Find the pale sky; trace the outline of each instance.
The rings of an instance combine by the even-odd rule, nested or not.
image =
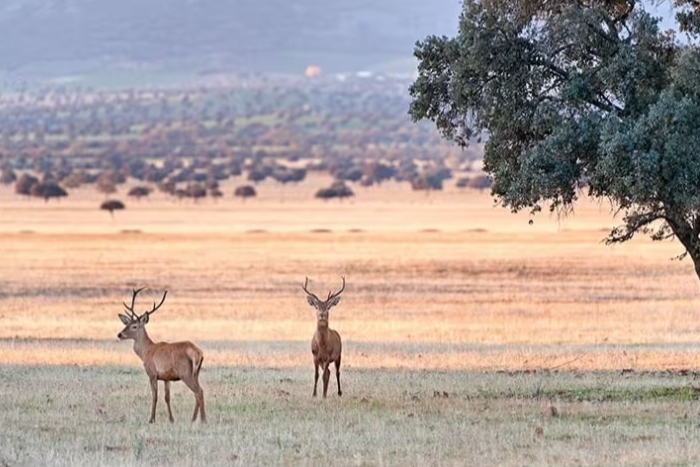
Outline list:
[[[670,0],[659,3],[657,0],[653,0],[646,3],[651,4],[649,10],[652,15],[662,17],[661,26],[662,30],[672,29],[676,29],[675,18],[675,14],[672,7],[672,3]]]

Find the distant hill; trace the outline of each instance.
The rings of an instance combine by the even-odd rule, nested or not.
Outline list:
[[[365,70],[407,72],[416,66],[411,58],[414,42],[430,34],[455,34],[461,0],[1,0],[0,5],[0,70],[5,72],[47,76],[89,72],[106,68],[137,69],[165,69],[175,71],[301,73],[309,65],[316,65],[329,72],[347,72]]]

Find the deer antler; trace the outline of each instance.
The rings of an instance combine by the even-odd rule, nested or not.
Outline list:
[[[164,293],[160,303],[156,304],[154,300],[153,308],[149,311],[145,312],[142,316],[149,315],[155,312],[156,311],[161,307],[164,302],[168,292],[167,289]]]
[[[160,303],[156,304],[155,301],[151,310],[139,315],[134,311],[135,300],[138,293],[145,289],[145,287],[140,287],[142,288],[132,290],[132,297],[131,306],[128,306],[124,301],[123,304],[125,308],[130,314],[132,320],[136,321],[142,318],[143,316],[152,314],[160,308],[164,302],[167,295],[167,290],[165,291]]]
[[[132,297],[131,306],[128,306],[124,301],[123,304],[124,306],[127,311],[131,315],[130,317],[136,321],[139,317],[134,310],[135,301],[137,294],[146,288],[142,287],[138,289],[132,289]]]
[[[331,291],[329,291],[328,297],[326,301],[330,300],[338,296],[344,291],[345,285],[345,280],[344,276],[341,276],[342,282],[343,282],[342,285],[341,289],[338,292],[334,293]]]
[[[308,283],[308,278],[307,276],[304,284],[302,287],[306,294],[312,297],[317,301],[320,301],[320,299],[314,294],[308,291],[306,287],[307,287]]]

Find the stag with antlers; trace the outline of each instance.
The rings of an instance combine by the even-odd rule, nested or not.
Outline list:
[[[308,276],[302,288],[307,295],[307,300],[309,304],[317,310],[317,329],[312,339],[311,346],[315,368],[315,375],[313,396],[317,396],[317,385],[319,377],[319,368],[323,367],[323,397],[326,398],[330,375],[329,365],[333,362],[335,366],[338,391],[340,397],[342,393],[340,382],[340,372],[342,345],[340,336],[338,332],[329,328],[329,310],[340,302],[340,294],[344,291],[346,278],[342,277],[342,286],[340,290],[334,293],[330,290],[326,300],[321,300],[314,294],[307,290],[308,282]]]
[[[199,383],[198,379],[203,360],[203,352],[196,346],[188,341],[172,343],[160,342],[155,344],[147,334],[145,327],[149,320],[149,316],[161,307],[165,300],[167,293],[166,289],[159,304],[154,303],[152,309],[139,315],[134,310],[136,297],[144,288],[133,290],[131,306],[123,303],[128,315],[118,314],[120,320],[125,324],[125,328],[118,334],[119,340],[134,339],[133,349],[142,360],[149,379],[152,393],[152,405],[149,423],[155,423],[158,391],[158,380],[162,380],[164,384],[165,400],[167,407],[170,422],[174,421],[170,404],[170,381],[183,381],[195,396],[195,406],[192,421],[196,420],[199,411],[201,422],[206,422],[203,391]]]

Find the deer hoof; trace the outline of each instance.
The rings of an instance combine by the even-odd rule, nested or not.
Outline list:
[[[150,425],[151,424],[155,423],[155,419],[153,418],[149,420]]]

